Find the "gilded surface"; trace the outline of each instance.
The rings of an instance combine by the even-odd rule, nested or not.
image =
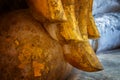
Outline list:
[[[90,45],[88,38],[91,36],[93,37],[91,33],[95,34],[94,35],[94,38],[98,38],[97,35],[98,37],[98,33],[97,28],[93,28],[97,26],[94,25],[89,23],[94,20],[90,18],[89,15],[89,7],[91,11],[91,7],[88,5],[92,3],[88,0],[75,0],[75,13],[76,19],[78,23],[80,34],[81,32],[81,36],[83,40],[84,41],[78,42],[74,42],[72,41],[67,44],[68,45],[68,49],[67,47],[64,51],[65,54],[64,54],[67,61],[72,65],[77,68],[82,70],[91,72],[96,71],[98,71],[102,69],[102,66],[94,52],[91,46]],[[90,27],[87,26],[89,25]]]
[[[91,3],[93,2],[87,0],[81,1],[83,0],[62,0],[63,6],[67,19],[67,21],[60,24],[59,25],[51,23],[53,25],[47,24],[50,25],[45,27],[49,33],[52,37],[54,39],[58,41],[60,40],[62,47],[63,45],[65,59],[72,65],[77,68],[82,70],[91,72],[96,71],[102,70],[102,66],[97,57],[95,53],[90,45],[88,38],[92,38],[97,39],[99,37],[99,33],[95,25],[92,15],[92,7]],[[57,35],[59,35],[58,34],[65,39],[63,42],[59,39]],[[58,31],[60,31],[60,33],[55,33]],[[64,42],[65,40],[67,43]],[[59,29],[61,30],[56,30]]]
[[[98,39],[100,36],[100,34],[96,26],[93,15],[92,16],[92,12],[93,0],[89,0],[89,4],[87,5],[89,5],[88,12],[88,28],[87,26],[88,34],[88,38],[93,39]]]
[[[0,25],[0,76],[1,80],[64,80],[64,78],[68,76],[71,70],[71,66],[64,60],[63,52],[62,48],[59,43],[51,38],[41,25],[40,23],[36,22],[37,21],[33,18],[31,16],[28,10],[22,10],[14,12],[13,12],[1,18]],[[8,22],[7,24],[5,23]]]
[[[73,42],[67,45],[67,49],[65,45],[64,47],[65,51],[64,49],[65,54],[63,55],[65,55],[65,59],[72,65],[77,68],[85,71],[92,72],[102,70],[102,67],[99,61],[91,47],[88,41],[84,41],[86,42],[77,43],[73,43]]]
[[[95,39],[99,37],[99,33],[95,25],[92,14],[92,0],[27,0],[29,4],[30,9],[32,12],[32,16],[31,13],[27,10],[23,10],[16,12],[11,13],[1,18],[0,25],[0,57],[1,62],[2,66],[0,66],[1,71],[7,73],[4,75],[0,75],[0,77],[4,79],[4,80],[8,80],[8,78],[11,80],[43,80],[62,80],[67,76],[71,69],[71,68],[67,62],[71,64],[73,66],[79,69],[90,72],[99,71],[103,69],[102,66],[94,52],[89,43],[89,38],[93,38]],[[8,69],[4,68],[4,66],[8,66]],[[45,21],[48,23],[41,23],[39,22],[44,22]],[[1,56],[5,56],[5,58],[2,58]],[[16,74],[14,70],[14,68],[16,70]],[[6,61],[5,65],[4,61]],[[8,20],[11,19],[10,21]],[[44,21],[41,20],[43,19]],[[9,77],[4,77],[7,76]]]
[[[62,0],[63,4],[63,5],[67,19],[67,21],[60,24],[60,28],[61,32],[60,32],[63,37],[67,40],[73,40],[78,41],[82,41],[82,39],[79,29],[76,19],[75,14],[75,7],[74,2],[76,1],[72,0],[68,0],[70,1],[64,0]]]
[[[33,11],[31,12],[34,14],[38,14],[34,16],[36,16],[36,18],[41,16],[39,16],[39,14],[43,15],[41,17],[43,17],[47,20],[49,20],[49,22],[53,22],[60,21],[61,22],[62,21],[66,21],[66,17],[62,4],[61,0],[27,0],[29,3],[30,7]],[[41,18],[40,21],[42,20]],[[43,20],[42,22],[44,22]]]

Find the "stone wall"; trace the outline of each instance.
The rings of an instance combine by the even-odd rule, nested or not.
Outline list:
[[[101,13],[105,13],[116,12],[120,12],[120,0],[94,0],[93,9],[93,15],[96,15]]]
[[[108,50],[112,50],[120,47],[120,13],[116,12],[114,13],[108,13],[100,15],[99,15],[96,17],[95,18],[96,24],[101,35],[101,36],[100,40],[99,38],[96,44],[97,46],[97,50],[95,51],[99,52]]]
[[[92,40],[91,42],[93,47],[97,53],[104,51],[111,50],[115,49],[120,48],[120,0],[94,0],[93,9],[93,14],[95,18],[95,21],[101,35],[101,38],[97,40]]]

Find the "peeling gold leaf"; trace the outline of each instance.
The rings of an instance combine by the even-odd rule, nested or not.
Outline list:
[[[100,34],[96,26],[93,15],[92,16],[92,12],[93,0],[89,0],[88,5],[89,5],[88,12],[88,27],[87,25],[88,37],[90,39],[98,39],[100,36]]]
[[[42,17],[46,19],[45,22],[46,20],[52,22],[66,21],[66,17],[64,11],[61,1],[62,0],[28,0],[30,8],[31,8],[33,15],[36,19],[41,21],[42,23],[41,19]]]
[[[80,33],[78,25],[76,20],[75,13],[75,9],[74,11],[75,7],[74,4],[74,0],[66,1],[68,0],[62,0],[63,4],[63,5],[67,19],[67,21],[63,23],[62,22],[60,27],[61,33],[61,35],[67,40],[80,41],[82,41],[83,40]]]
[[[38,61],[33,61],[33,64],[34,76],[37,77],[42,75],[41,71],[43,71],[45,66],[44,65],[44,64],[36,62]]]
[[[92,72],[99,71],[103,69],[102,65],[94,52],[90,46],[89,42],[83,42],[79,43],[69,43],[67,47],[67,49],[70,49],[66,51],[64,51],[64,53],[65,59],[73,66],[81,70],[87,71],[88,72]],[[65,45],[64,48],[66,47]]]
[[[76,0],[78,4],[75,6],[79,8],[76,11],[76,15],[78,16],[76,16],[81,34],[83,41],[81,42],[77,42],[77,43],[72,41],[67,44],[68,45],[64,44],[63,47],[64,45],[64,55],[66,60],[72,65],[77,68],[85,71],[92,72],[99,71],[103,69],[102,65],[99,60],[95,54],[95,53],[90,45],[88,38],[88,34],[89,35],[87,28],[88,30],[88,17],[89,19],[88,14],[89,4],[88,6],[89,1],[87,0]],[[92,27],[96,27],[94,26],[92,25]]]
[[[19,44],[20,44],[18,40],[16,40],[14,41],[17,46],[19,46]]]

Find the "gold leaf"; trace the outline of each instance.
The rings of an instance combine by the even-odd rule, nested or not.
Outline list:
[[[37,77],[42,75],[42,73],[41,73],[45,68],[44,64],[40,63],[36,62],[38,61],[33,61],[33,64],[34,76]]]

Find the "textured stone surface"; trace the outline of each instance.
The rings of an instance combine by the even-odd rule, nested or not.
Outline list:
[[[98,40],[94,40],[90,41],[94,49],[97,53],[103,51],[115,49],[120,47],[120,22],[119,24],[120,16],[120,0],[94,0],[93,9],[93,14],[95,17],[95,21],[101,35],[101,38]]]
[[[109,50],[115,49],[119,47],[120,47],[120,21],[119,23],[120,19],[120,13],[107,13],[105,14],[98,15],[95,17],[95,21],[99,31],[101,35],[100,39],[99,39],[95,41],[94,41],[92,45],[94,45],[94,49],[95,47],[97,52]]]
[[[120,0],[94,0],[93,9],[93,15],[100,14],[98,13],[103,13],[116,12],[120,12]]]

